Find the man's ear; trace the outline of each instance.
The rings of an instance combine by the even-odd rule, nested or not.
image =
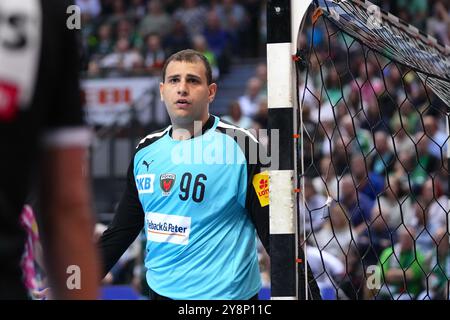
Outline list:
[[[212,103],[214,99],[217,92],[217,84],[215,83],[211,83],[209,86],[209,103]]]
[[[162,82],[161,81],[159,86],[160,94],[160,99],[163,103],[164,102],[163,91],[164,83]]]

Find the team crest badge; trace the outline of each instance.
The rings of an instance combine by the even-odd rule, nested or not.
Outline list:
[[[175,183],[176,175],[174,174],[162,174],[160,177],[160,186],[162,190],[162,194],[167,197],[170,193]]]

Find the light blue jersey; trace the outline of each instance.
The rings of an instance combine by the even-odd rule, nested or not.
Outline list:
[[[259,292],[261,285],[257,254],[255,220],[248,211],[253,211],[261,218],[268,220],[268,207],[262,208],[252,187],[252,176],[259,167],[249,163],[248,149],[241,147],[232,136],[246,137],[247,145],[258,145],[256,140],[250,133],[223,122],[212,115],[203,129],[203,134],[188,140],[174,140],[171,136],[171,127],[147,137],[141,141],[133,161],[133,172],[138,198],[145,216],[144,225],[147,237],[145,264],[147,270],[147,280],[151,289],[160,295],[174,299],[249,299]]]

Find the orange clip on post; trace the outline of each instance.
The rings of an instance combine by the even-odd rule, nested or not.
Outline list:
[[[323,10],[319,7],[317,8],[316,8],[312,16],[312,20],[313,24],[315,24],[319,17],[323,15]]]

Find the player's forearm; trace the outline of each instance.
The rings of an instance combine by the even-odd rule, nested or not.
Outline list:
[[[49,214],[57,217],[47,223],[47,236],[45,241],[46,255],[46,264],[48,269],[48,273],[53,279],[51,285],[54,296],[61,299],[94,299],[98,298],[98,287],[99,279],[98,260],[97,253],[93,246],[92,233],[93,229],[92,226],[93,222],[90,216],[87,203],[77,203],[69,202],[66,204],[53,205],[49,207]],[[74,234],[78,235],[76,237],[72,236]],[[83,211],[82,215],[78,214]]]
[[[98,261],[98,256],[93,243],[93,218],[90,205],[90,200],[86,177],[82,172],[85,154],[83,149],[69,149],[48,151],[41,170],[46,174],[42,178],[41,192],[43,192],[41,213],[42,219],[44,252],[47,270],[55,298],[66,299],[94,299],[98,297],[99,270]]]

